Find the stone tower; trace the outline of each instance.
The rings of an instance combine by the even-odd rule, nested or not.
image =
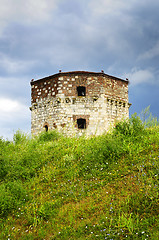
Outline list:
[[[48,131],[54,129],[65,132],[69,135],[80,135],[84,132],[87,136],[94,134],[98,135],[109,130],[110,127],[114,126],[115,122],[129,118],[129,107],[130,105],[128,101],[128,80],[124,80],[116,77],[105,74],[103,71],[99,72],[89,72],[83,71],[63,72],[59,71],[59,73],[40,79],[31,81],[31,132],[34,136],[43,131]]]

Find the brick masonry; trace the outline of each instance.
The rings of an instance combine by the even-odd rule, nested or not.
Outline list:
[[[41,132],[46,130],[56,129],[70,135],[80,135],[84,133],[87,135],[98,135],[107,131],[118,121],[129,118],[129,109],[130,105],[128,101],[128,81],[108,75],[103,72],[95,72],[76,71],[72,72],[61,72],[45,78],[31,81],[31,131],[34,136]],[[78,87],[82,87],[85,91],[84,96],[79,96]],[[82,128],[78,123],[79,119],[84,119],[85,123]]]

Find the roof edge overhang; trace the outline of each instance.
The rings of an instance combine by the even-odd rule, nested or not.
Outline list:
[[[60,72],[53,75],[48,76],[40,79],[34,80],[32,79],[30,83],[32,85],[37,82],[39,82],[55,78],[64,76],[75,75],[86,75],[91,76],[89,75],[97,76],[101,76],[105,77],[103,76],[116,80],[123,81],[129,83],[129,81],[127,78],[126,80],[113,76],[106,74],[103,72],[98,72],[82,71],[71,71],[67,72]]]

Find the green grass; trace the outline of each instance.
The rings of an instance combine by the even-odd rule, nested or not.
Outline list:
[[[158,164],[159,158],[159,126],[156,124],[150,128],[145,128],[138,116],[134,115],[129,122],[122,122],[117,124],[115,129],[110,133],[101,136],[88,138],[83,137],[77,138],[71,138],[63,136],[56,132],[50,132],[42,134],[35,139],[31,139],[18,131],[14,136],[13,141],[6,141],[0,138],[0,239],[21,239],[28,240],[35,239],[39,240],[58,239],[137,239],[159,239],[159,231],[158,178],[159,168]]]

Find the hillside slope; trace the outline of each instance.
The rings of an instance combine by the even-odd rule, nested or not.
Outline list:
[[[32,140],[17,131],[12,142],[0,140],[0,239],[38,239],[36,240],[60,239],[159,239],[159,232],[158,179],[159,165],[158,167],[159,151],[159,127],[145,129],[137,116],[131,118],[129,123],[124,122],[117,124],[116,128],[112,133],[88,139],[84,137],[78,138],[67,138],[56,132],[45,133]]]

